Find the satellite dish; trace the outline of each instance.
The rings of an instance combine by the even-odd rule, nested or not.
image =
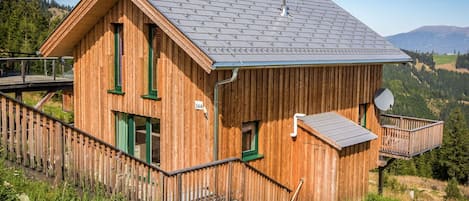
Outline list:
[[[392,107],[394,103],[394,97],[392,93],[389,89],[385,88],[380,88],[375,94],[374,99],[374,103],[377,108],[382,111],[386,111],[392,108]]]

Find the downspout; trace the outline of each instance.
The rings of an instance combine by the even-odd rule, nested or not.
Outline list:
[[[218,96],[219,90],[219,86],[230,83],[237,79],[238,73],[239,68],[234,68],[232,71],[232,76],[228,79],[222,80],[215,83],[214,90],[214,132],[213,155],[214,161],[218,160],[218,130],[219,126],[218,109],[218,104],[219,94]]]

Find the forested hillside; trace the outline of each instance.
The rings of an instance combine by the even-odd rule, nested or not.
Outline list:
[[[0,0],[0,53],[3,55],[8,55],[7,52],[12,52],[35,53],[51,31],[61,22],[63,16],[56,16],[49,10],[53,8],[68,11],[71,9],[70,7],[62,6],[53,1],[45,0],[17,0],[13,1],[9,0]]]
[[[423,68],[419,70],[412,64],[409,65],[386,65],[384,68],[383,83],[384,87],[390,88],[393,92],[395,96],[395,103],[390,113],[433,119],[445,120],[444,141],[443,146],[438,150],[426,153],[409,161],[399,160],[393,164],[390,170],[396,174],[404,174],[435,178],[443,180],[447,180],[454,177],[461,183],[469,183],[469,132],[468,128],[469,122],[469,74],[460,73],[443,70],[430,70]],[[428,58],[428,55],[420,55],[417,53],[408,54],[415,58]],[[431,63],[435,63],[432,61],[425,61]]]
[[[420,53],[404,50],[403,50],[404,52],[413,58],[413,62],[411,62],[415,65],[417,62],[424,63],[430,67],[430,68],[434,69],[435,67],[435,63],[433,59],[433,53]]]
[[[465,54],[458,54],[457,57],[456,64],[456,68],[464,68],[469,69],[469,53]]]

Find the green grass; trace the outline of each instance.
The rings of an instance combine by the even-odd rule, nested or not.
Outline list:
[[[433,58],[437,66],[438,65],[447,64],[451,63],[455,63],[457,58],[457,55],[434,55]]]
[[[62,110],[62,105],[61,94],[60,92],[57,94],[50,100],[43,105],[42,110],[43,112],[52,116],[67,123],[69,123],[73,122],[74,116],[72,112],[66,112]],[[23,102],[27,105],[34,107],[41,99],[42,97],[46,92],[42,92],[38,91],[40,92],[23,92]],[[10,92],[9,96],[14,98],[14,94]]]
[[[365,201],[400,201],[397,199],[381,196],[373,193],[371,193],[366,196]]]
[[[93,193],[92,191],[86,189],[81,191],[67,183],[63,183],[54,187],[48,183],[42,181],[34,180],[28,177],[19,169],[12,167],[6,166],[4,160],[0,157],[0,200],[16,201],[20,201],[20,197],[26,197],[30,200],[45,201],[53,200],[54,201],[105,201],[124,200],[120,195],[112,196],[106,196],[102,188],[95,188]]]

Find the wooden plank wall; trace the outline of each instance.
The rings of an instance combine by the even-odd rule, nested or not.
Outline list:
[[[289,134],[293,131],[292,120],[294,113],[313,114],[334,111],[354,121],[358,121],[358,106],[362,103],[371,103],[367,113],[367,125],[372,131],[379,135],[379,126],[372,102],[373,93],[379,88],[381,77],[381,65],[354,65],[352,66],[335,66],[277,69],[241,70],[236,81],[223,87],[221,110],[221,121],[223,126],[220,133],[220,158],[241,156],[241,133],[240,128],[243,121],[260,121],[259,142],[260,153],[264,155],[263,159],[250,162],[257,168],[263,170],[269,175],[278,180],[286,182],[289,187],[294,188],[298,181],[291,180],[292,169],[296,165],[290,162],[296,153],[293,148],[296,146]],[[375,167],[378,159],[378,148],[377,143],[373,142],[370,151],[369,168]],[[226,77],[232,72],[226,72]]]
[[[300,127],[298,130],[298,136],[294,144],[293,150],[296,154],[292,155],[292,163],[294,163],[292,171],[292,181],[298,181],[302,178],[304,178],[304,184],[299,195],[299,200],[306,201],[320,201],[337,200],[340,190],[338,185],[339,179],[339,154],[338,150],[318,138],[313,134],[306,130]]]
[[[134,114],[139,114],[151,117],[160,117],[161,110],[157,107],[162,103],[144,99],[143,100],[140,96],[145,94],[145,76],[147,52],[147,41],[144,32],[145,24],[150,22],[148,18],[143,15],[143,13],[128,0],[124,0],[117,3],[81,40],[74,49],[75,65],[75,81],[74,85],[75,99],[75,120],[76,126],[90,133],[94,133],[100,138],[109,143],[114,143],[114,118],[111,111],[119,111]],[[123,66],[123,86],[124,96],[111,94],[107,93],[108,90],[113,88],[113,52],[114,54],[113,25],[111,23],[124,23],[124,38],[125,42],[124,47]]]
[[[76,126],[85,131],[93,134],[111,144],[115,143],[113,111],[116,111],[161,119],[161,132],[162,168],[169,171],[212,161],[212,124],[213,115],[208,122],[202,111],[194,111],[194,100],[200,100],[204,102],[211,115],[213,110],[211,103],[213,87],[218,75],[210,76],[165,34],[163,34],[161,54],[158,71],[159,76],[158,95],[162,97],[160,101],[144,99],[140,96],[147,94],[147,61],[148,49],[146,35],[146,24],[152,22],[129,0],[120,0],[86,35],[75,48],[74,52],[75,62],[75,120]],[[106,91],[113,88],[113,27],[111,23],[123,23],[124,31],[123,83],[123,95],[110,94]]]
[[[75,118],[76,126],[114,145],[114,119],[112,111],[118,111],[161,119],[161,132],[162,168],[169,171],[212,161],[213,127],[213,86],[216,81],[230,77],[231,71],[214,71],[209,75],[164,33],[163,37],[160,67],[158,72],[160,76],[158,93],[161,97],[161,101],[147,100],[140,97],[146,93],[146,65],[147,45],[144,31],[149,19],[134,5],[128,0],[120,0],[86,35],[74,49],[75,64]],[[343,65],[338,66],[273,68],[250,70],[242,69],[236,82],[221,86],[219,158],[241,157],[241,123],[247,121],[260,120],[259,150],[265,158],[251,162],[252,165],[291,188],[297,187],[298,181],[293,179],[292,171],[296,165],[291,162],[295,154],[295,143],[289,135],[292,130],[292,115],[297,112],[311,114],[331,111],[335,111],[357,122],[359,103],[371,103],[367,116],[368,128],[379,134],[379,127],[372,102],[372,96],[381,83],[382,65]],[[124,46],[123,89],[125,95],[108,94],[107,90],[112,88],[113,50],[113,35],[111,23],[124,23]],[[370,151],[373,155],[369,161],[369,168],[376,167],[378,143],[372,142]],[[201,111],[194,110],[194,99],[203,101],[208,111],[208,120]]]
[[[370,148],[370,142],[366,142],[344,148],[340,151],[339,170],[338,175],[339,180],[338,185],[339,192],[338,193],[338,200],[345,200],[349,201],[356,200],[358,201],[363,199],[366,195],[368,191],[368,180],[369,176],[368,171],[368,160],[373,160],[369,155],[368,151]]]

